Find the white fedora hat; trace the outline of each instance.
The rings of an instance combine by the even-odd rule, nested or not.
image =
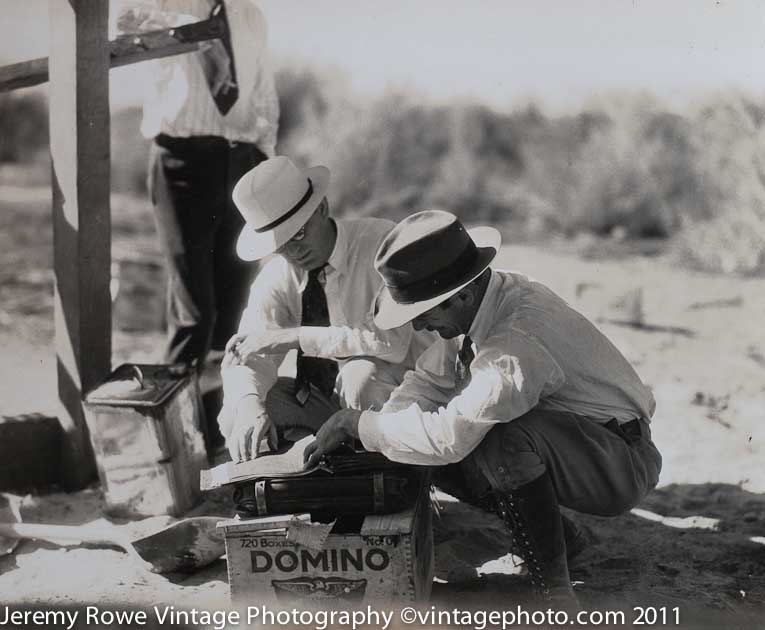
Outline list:
[[[246,222],[237,241],[237,253],[242,260],[253,261],[272,254],[294,236],[307,221],[325,196],[329,185],[330,170],[323,166],[302,169],[285,156],[278,156],[264,161],[246,173],[235,185],[232,196],[236,205]]]
[[[401,326],[446,300],[483,273],[496,256],[501,244],[500,232],[490,227],[478,227],[467,231],[455,215],[441,210],[428,210],[411,215],[400,222],[385,236],[377,252],[374,265],[384,282],[376,297],[374,321],[379,328],[384,330]]]

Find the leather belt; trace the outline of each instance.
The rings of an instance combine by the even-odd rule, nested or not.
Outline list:
[[[640,440],[640,438],[646,435],[646,432],[643,424],[645,421],[641,419],[636,419],[622,423],[619,423],[616,419],[612,419],[604,426],[624,439],[627,443],[631,444]]]
[[[635,419],[621,424],[620,427],[626,434],[638,437],[642,436],[644,432],[642,425],[642,421],[638,419]]]
[[[171,136],[160,132],[154,139],[157,145],[172,150],[179,150],[197,148],[231,148],[255,146],[253,143],[229,140],[220,136],[209,135],[184,137],[178,136]]]

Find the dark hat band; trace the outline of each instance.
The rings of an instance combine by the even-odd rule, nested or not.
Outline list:
[[[404,285],[393,285],[386,283],[386,287],[394,301],[400,304],[411,304],[435,298],[463,284],[467,273],[474,269],[480,251],[472,241],[450,264],[427,276],[411,283]]]
[[[313,193],[313,187],[311,179],[307,177],[308,186],[307,190],[303,197],[289,210],[286,213],[267,225],[257,228],[253,228],[256,233],[262,233],[273,229],[286,221],[298,212],[309,200]]]

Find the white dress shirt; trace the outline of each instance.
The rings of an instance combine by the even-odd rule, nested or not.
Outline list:
[[[148,139],[162,133],[176,137],[203,136],[218,136],[234,141],[256,144],[268,157],[274,156],[279,112],[279,106],[267,49],[267,27],[262,13],[252,0],[224,0],[228,18],[239,97],[225,117],[217,109],[198,58],[199,53],[182,54],[146,62],[147,71],[141,132]],[[211,0],[114,0],[117,10],[111,13],[117,16],[116,30],[126,33],[136,33],[178,26],[207,19],[212,6]]]
[[[308,278],[307,272],[289,264],[283,256],[272,256],[261,270],[252,285],[248,303],[240,322],[239,331],[257,330],[265,327],[284,328],[300,327],[299,344],[305,355],[338,360],[341,365],[349,358],[367,356],[413,368],[416,358],[435,339],[431,333],[414,333],[410,324],[388,331],[378,330],[373,321],[373,302],[382,281],[373,266],[374,256],[382,240],[395,224],[388,220],[366,218],[352,220],[336,219],[337,235],[335,246],[325,269],[324,284],[331,326],[301,326],[302,294]],[[269,390],[276,382],[278,368],[285,355],[260,355],[254,366],[239,365],[222,370],[224,406],[218,423],[226,436],[235,406],[244,396],[255,395],[263,404]]]
[[[605,423],[614,418],[621,423],[642,417],[650,420],[655,406],[653,396],[624,357],[596,327],[545,286],[516,273],[492,270],[488,287],[469,332],[476,355],[470,367],[471,381],[462,393],[455,392],[456,360],[464,336],[449,340],[440,339],[421,355],[414,371],[409,372],[380,412],[364,411],[359,422],[359,437],[367,450],[380,452],[393,461],[426,465],[440,465],[460,461],[474,449],[495,424],[511,421],[534,408],[571,412]]]

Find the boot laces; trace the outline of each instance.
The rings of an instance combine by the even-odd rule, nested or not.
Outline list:
[[[550,591],[546,584],[534,542],[530,537],[528,531],[528,526],[518,508],[517,498],[511,494],[505,495],[495,493],[493,497],[494,511],[503,521],[511,536],[511,553],[522,557],[526,563],[531,581],[535,591],[546,599],[550,598]]]

